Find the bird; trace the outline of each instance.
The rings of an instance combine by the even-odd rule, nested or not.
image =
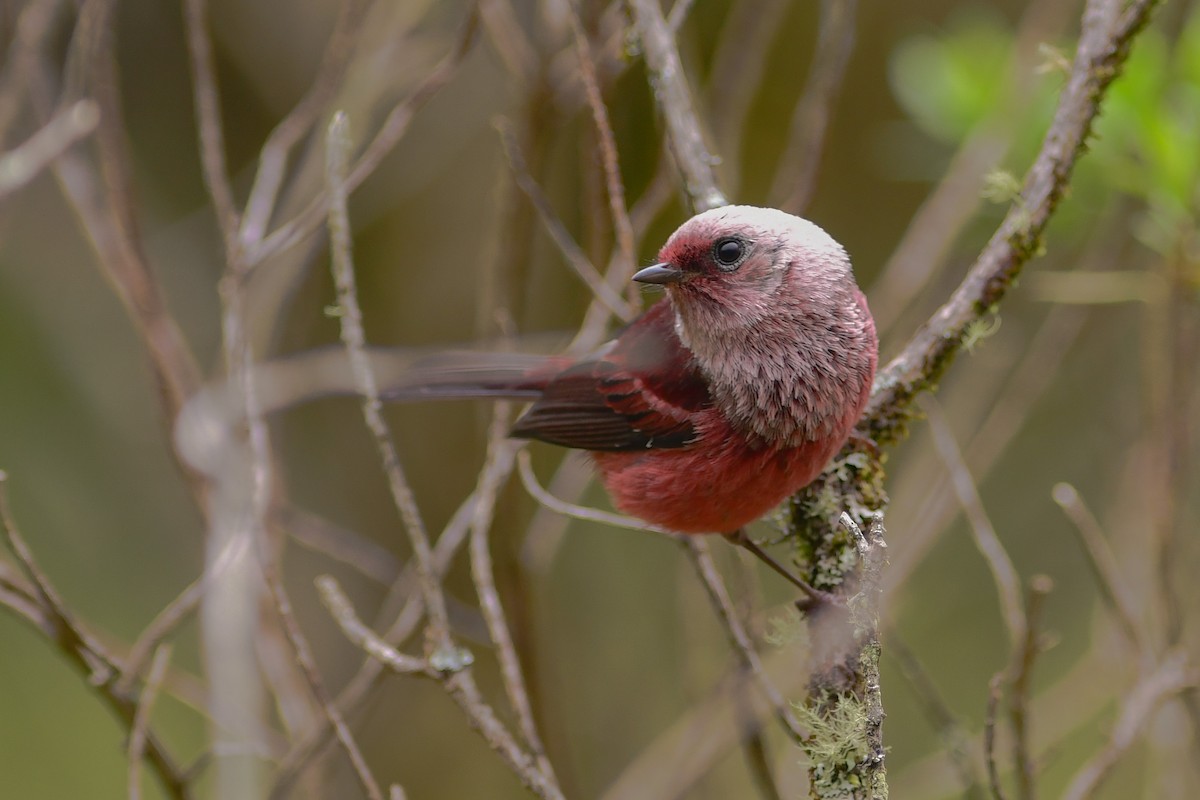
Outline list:
[[[877,362],[878,343],[874,322],[843,247],[815,223],[776,209],[733,204],[705,211],[687,220],[668,238],[655,263],[631,276],[638,283],[665,287],[665,296],[598,350],[576,361],[553,356],[494,370],[488,361],[429,361],[389,394],[396,400],[416,396],[495,396],[533,400],[511,430],[512,436],[588,451],[616,508],[658,527],[685,534],[719,533],[763,556],[743,529],[815,479],[848,439],[869,397]]]
[[[587,451],[616,508],[656,527],[682,534],[719,533],[753,552],[815,599],[821,594],[781,566],[746,535],[743,529],[814,480],[849,438],[870,396],[879,346],[874,322],[843,247],[815,223],[780,210],[746,205],[730,205],[703,211],[684,222],[665,242],[655,263],[634,273],[633,282],[665,288],[665,295],[600,348],[582,357],[470,352],[436,353],[411,362],[381,378],[381,399],[399,401],[470,397],[522,399],[532,402],[511,428],[511,436]],[[329,392],[350,388],[344,374],[325,380]]]

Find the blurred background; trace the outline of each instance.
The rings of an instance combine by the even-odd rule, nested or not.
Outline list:
[[[896,798],[985,797],[981,743],[991,678],[1012,660],[991,576],[973,541],[929,426],[951,433],[1022,581],[1048,575],[1027,707],[1039,793],[1057,797],[1103,745],[1137,683],[1169,649],[1196,650],[1197,570],[1200,284],[1200,3],[1171,2],[1139,40],[1037,259],[941,382],[936,412],[887,458],[889,577],[883,679],[890,788]],[[732,201],[800,209],[845,245],[879,322],[885,361],[950,294],[1007,210],[1048,126],[1079,29],[1079,1],[898,3],[696,0],[679,20],[678,42],[723,188]],[[563,1],[488,0],[478,40],[350,203],[357,274],[370,343],[419,347],[487,341],[514,330],[548,348],[569,342],[591,300],[516,184],[496,123],[517,140],[528,172],[587,256],[603,270],[614,244],[595,130]],[[13,513],[41,565],[78,618],[118,655],[204,569],[205,525],[172,454],[168,420],[143,346],[54,172],[0,199],[0,460]],[[569,798],[755,797],[729,684],[736,662],[683,550],[663,538],[541,514],[515,477],[502,487],[491,542],[500,590],[550,757]],[[204,375],[222,373],[220,280],[226,260],[201,171],[181,4],[128,0],[114,8],[115,58],[140,242]],[[342,688],[362,661],[320,604],[312,578],[333,573],[370,623],[410,551],[356,400],[322,399],[271,418],[277,479],[293,510],[281,563],[297,614],[330,689]],[[11,798],[114,797],[127,793],[126,731],[47,639],[5,609],[0,615],[0,784]],[[214,0],[208,10],[234,196],[244,203],[265,138],[312,84],[342,3]],[[350,721],[374,773],[418,798],[514,798],[528,795],[435,684],[389,676]],[[624,5],[586,0],[577,7],[598,63],[643,266],[689,211],[662,151],[662,127]],[[330,108],[346,109],[356,145],[452,51],[466,3],[373,3]],[[439,532],[478,481],[492,408],[467,402],[388,408],[396,442],[429,530]],[[338,341],[326,242],[321,232],[257,265],[247,290],[252,348],[263,359]],[[1096,797],[1200,797],[1200,705],[1166,700]],[[171,666],[153,717],[156,731],[185,766],[208,750],[199,626],[193,614],[176,630]],[[800,698],[794,644],[772,645],[766,634],[786,626],[789,589],[716,541],[717,557],[785,695]],[[0,7],[6,77],[21,69],[30,8],[51,9],[34,65],[44,90],[102,78],[69,61],[76,4],[6,1]],[[501,685],[463,555],[446,578],[456,636],[475,654],[480,687],[502,707]],[[1138,636],[1133,644],[1109,609],[1081,542],[1079,526],[1094,525],[1111,548]],[[830,83],[827,130],[793,115],[813,77],[822,15],[849,14],[853,50],[828,42],[817,75]],[[295,151],[273,226],[296,214],[321,182],[322,137],[310,135]],[[290,797],[354,797],[360,791],[340,750],[311,759]],[[768,758],[784,798],[805,792],[801,753],[767,720]],[[35,103],[16,110],[6,148],[37,130]],[[545,484],[557,473],[563,453],[533,445],[532,463]],[[997,760],[1009,781],[1012,744],[1002,723]],[[607,508],[604,492],[589,486],[576,499]],[[265,742],[274,760],[288,750],[278,731]],[[565,495],[586,471],[577,468],[556,486]],[[97,159],[91,139],[74,151]],[[150,775],[145,796],[164,796]]]

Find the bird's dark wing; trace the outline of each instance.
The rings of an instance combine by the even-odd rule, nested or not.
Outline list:
[[[695,433],[691,421],[693,413],[711,404],[706,380],[694,365],[690,351],[682,345],[674,328],[674,314],[665,299],[629,325],[603,355],[577,364],[559,374],[546,385],[541,396],[517,422],[511,435],[524,438],[533,438],[568,447],[602,451],[617,451],[683,447],[695,440]]]

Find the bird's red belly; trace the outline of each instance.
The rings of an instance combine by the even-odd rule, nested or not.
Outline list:
[[[841,445],[841,441],[816,442],[790,449],[752,448],[739,436],[707,437],[692,447],[635,451],[592,453],[598,468],[615,505],[624,512],[671,530],[684,533],[729,533],[761,517],[794,492],[811,482]]]

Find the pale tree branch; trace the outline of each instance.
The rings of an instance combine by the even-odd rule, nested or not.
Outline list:
[[[743,190],[739,160],[755,94],[743,87],[761,85],[766,77],[767,60],[777,35],[792,35],[782,24],[791,4],[788,0],[759,0],[760,2],[732,4],[716,45],[712,69],[705,94],[708,106],[722,110],[711,119],[713,134],[721,152],[725,154],[720,169],[726,188],[735,197]]]
[[[1027,107],[1027,99],[1037,75],[1029,63],[1039,44],[1056,39],[1068,16],[1074,14],[1077,4],[1072,0],[1045,0],[1028,5],[1019,22],[1008,70],[1013,87],[999,105],[966,135],[937,184],[922,202],[870,289],[872,315],[881,334],[890,331],[903,313],[945,264],[952,245],[964,228],[977,213],[982,200],[983,177],[1004,159],[1024,121],[1018,110]]]
[[[940,407],[930,395],[922,395],[918,400],[919,407],[927,416],[937,449],[950,473],[952,483],[967,516],[978,550],[984,558],[992,574],[1009,638],[1010,662],[1002,677],[1009,689],[1008,708],[1013,734],[1014,759],[1019,797],[1029,800],[1035,795],[1035,767],[1028,742],[1030,687],[1033,665],[1042,648],[1038,636],[1038,622],[1045,597],[1053,586],[1047,576],[1035,576],[1031,582],[1028,601],[1022,599],[1020,579],[984,508],[976,486],[964,462]]]
[[[216,68],[208,24],[208,0],[184,0],[184,14],[203,179],[213,205],[224,248],[225,264],[220,284],[222,351],[232,393],[246,428],[224,439],[215,465],[194,465],[206,476],[208,532],[204,581],[206,589],[201,598],[201,625],[206,670],[211,692],[212,730],[216,791],[223,796],[258,796],[267,780],[266,766],[260,757],[268,728],[264,715],[267,690],[252,643],[267,641],[272,633],[263,629],[260,604],[263,594],[259,557],[267,551],[265,540],[273,472],[267,426],[258,395],[255,356],[247,337],[248,315],[246,284],[249,267],[236,237],[240,219],[228,174]]]
[[[1030,729],[1032,679],[1034,662],[1046,645],[1039,637],[1038,628],[1046,597],[1053,588],[1053,581],[1046,575],[1036,575],[1031,579],[1027,600],[1025,606],[1026,610],[1020,647],[1013,653],[1007,676],[1010,688],[1009,695],[1009,718],[1013,733],[1013,758],[1017,774],[1018,795],[1024,800],[1032,800],[1036,794],[1036,766],[1032,751]]]
[[[667,18],[667,24],[669,29],[673,34],[678,32],[686,20],[688,14],[694,4],[694,0],[677,0],[673,4]]]
[[[983,749],[989,789],[994,800],[1007,800],[1001,780],[999,767],[996,757],[996,742],[998,727],[998,711],[1003,692],[1003,675],[998,673],[989,682],[983,732]]]
[[[695,112],[687,80],[672,33],[662,13],[658,0],[629,0],[658,105],[664,117],[670,149],[692,205],[699,212],[727,204],[727,200],[717,185],[713,168],[714,160],[703,140],[700,122]]]
[[[452,644],[442,588],[435,571],[433,551],[382,414],[377,385],[366,354],[361,311],[356,296],[346,203],[347,120],[339,112],[329,125],[328,178],[330,199],[330,232],[334,277],[338,292],[342,333],[360,394],[364,397],[364,415],[381,457],[394,503],[403,517],[413,551],[418,583],[429,620],[426,674],[436,676],[448,693],[467,714],[472,726],[477,729],[529,788],[543,798],[562,797],[533,725],[519,671],[491,580],[484,535],[500,476],[490,468],[483,471],[486,479],[476,495],[475,515],[472,522],[472,557],[475,578],[493,639],[503,648],[507,642],[510,660],[503,674],[535,755],[524,753],[481,696],[468,669],[472,655]],[[371,651],[385,654],[391,647],[360,624],[353,627],[362,640],[371,641]],[[348,618],[349,603],[330,604],[342,609],[342,619]],[[323,590],[328,598],[337,585],[327,580]],[[387,662],[397,661],[389,653]]]
[[[383,794],[353,735],[325,686],[307,638],[303,633],[292,609],[291,603],[275,560],[263,558],[264,576],[293,655],[321,711],[349,759],[359,783],[369,800],[383,800]]]

